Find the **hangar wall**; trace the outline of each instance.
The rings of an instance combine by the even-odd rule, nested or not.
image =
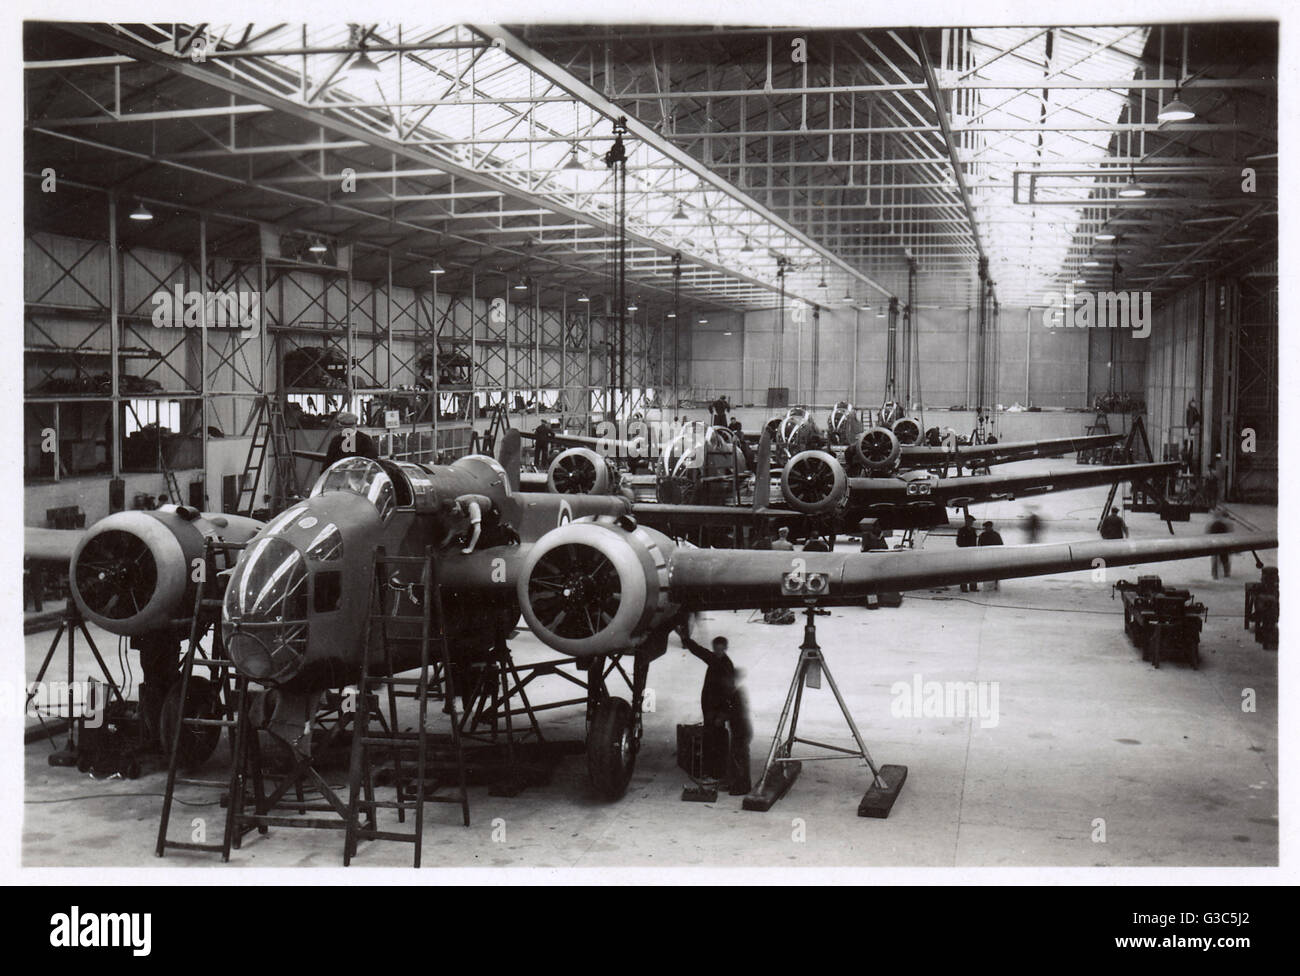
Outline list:
[[[1156,310],[1145,374],[1149,434],[1158,453],[1164,444],[1178,445],[1187,437],[1186,408],[1190,398],[1196,399],[1204,419],[1195,440],[1193,470],[1204,476],[1216,453],[1221,453],[1227,465],[1227,496],[1230,500],[1275,501],[1278,460],[1278,318],[1276,261],[1237,276],[1203,279],[1173,295]]]
[[[693,346],[688,384],[696,400],[725,393],[734,404],[765,405],[768,387],[788,387],[790,402],[828,405],[845,396],[856,404],[880,403],[884,397],[887,321],[874,310],[831,308],[820,311],[815,332],[813,314],[806,310],[802,324],[787,309],[778,366],[774,368],[774,342],[778,326],[776,310],[708,315],[705,325],[696,320],[691,326]],[[1097,394],[1110,391],[1113,376],[1116,391],[1139,392],[1143,389],[1147,342],[1124,332],[1115,335],[1112,355],[1112,330],[1045,327],[1041,308],[1002,308],[997,331],[997,379],[988,396],[992,403],[1050,408],[1088,409]],[[974,404],[977,380],[975,366],[977,310],[964,308],[920,309],[917,315],[920,397],[926,406],[937,409]]]

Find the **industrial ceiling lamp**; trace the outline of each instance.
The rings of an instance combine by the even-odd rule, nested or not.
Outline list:
[[[513,289],[517,291],[527,291],[531,286],[531,277],[525,276],[513,285]]]
[[[842,297],[841,301],[846,304],[850,304],[853,302],[853,298],[850,292],[846,288],[846,294]]]
[[[1131,199],[1145,197],[1146,191],[1136,180],[1135,176],[1131,176],[1129,182],[1118,191],[1118,196],[1122,198]]]
[[[380,69],[377,64],[370,59],[364,46],[359,49],[356,59],[348,66],[347,73],[353,76],[360,72],[371,73],[378,73]]]
[[[1168,122],[1187,121],[1196,117],[1196,113],[1179,96],[1180,89],[1176,89],[1174,98],[1159,111],[1157,117],[1160,122]]]
[[[579,171],[586,172],[586,168],[583,164],[579,157],[578,145],[575,143],[572,148],[569,158],[561,169],[568,171]]]
[[[1128,199],[1144,197],[1147,191],[1141,186],[1137,180],[1135,170],[1130,161],[1130,176],[1129,180],[1118,192],[1119,197]],[[1129,152],[1131,158],[1132,151],[1131,144],[1132,134],[1129,134],[1130,142]]]
[[[153,215],[147,208],[143,202],[140,202],[134,210],[129,215],[129,219],[137,221],[152,221]]]
[[[370,32],[367,28],[362,34],[359,28],[353,27],[354,33],[360,33],[356,40],[357,46],[357,56],[347,68],[347,74],[352,75],[358,72],[378,73],[380,69],[375,62],[369,58],[366,46],[366,40]]]
[[[328,252],[328,248],[323,239],[319,237],[314,237],[308,249],[310,253],[317,254],[324,254]]]
[[[746,235],[745,241],[740,250],[743,253],[753,253],[755,249],[752,244],[750,237]]]
[[[434,262],[433,266],[429,270],[429,275],[441,275],[447,273],[440,263]]]
[[[630,312],[634,312],[638,310],[638,305],[636,299],[633,299],[626,308]]]
[[[690,219],[685,212],[682,202],[679,199],[676,210],[670,218],[675,221],[686,221]]]
[[[577,300],[580,303],[590,303],[591,299],[585,291],[580,293],[580,294]]]
[[[1162,107],[1158,113],[1157,118],[1160,123],[1186,121],[1196,117],[1196,113],[1188,104],[1181,100],[1181,88],[1187,77],[1187,48],[1188,38],[1187,27],[1183,28],[1182,62],[1178,85],[1176,86],[1173,99]]]

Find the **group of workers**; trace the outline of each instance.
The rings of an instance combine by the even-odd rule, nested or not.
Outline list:
[[[957,531],[956,542],[957,547],[962,548],[985,546],[999,546],[1004,544],[1004,540],[991,521],[983,522],[983,532],[977,532],[975,526],[976,518],[968,513],[964,516],[964,525]],[[978,592],[978,582],[962,582],[959,588],[961,592]],[[999,584],[997,579],[989,582],[990,589],[999,589]]]

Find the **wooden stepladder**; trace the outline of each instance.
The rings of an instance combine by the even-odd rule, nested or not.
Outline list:
[[[237,507],[237,514],[248,516],[258,508],[256,492],[266,466],[268,451],[271,459],[270,479],[264,490],[271,495],[271,512],[277,512],[284,508],[298,492],[295,460],[288,434],[282,400],[270,394],[259,397],[249,425],[252,432],[240,485]]]
[[[202,574],[198,583],[188,643],[180,667],[178,714],[163,744],[168,751],[168,770],[155,853],[160,858],[169,849],[219,853],[224,861],[229,859],[235,823],[231,814],[235,805],[229,803],[221,843],[171,840],[167,835],[177,785],[221,787],[233,790],[238,778],[235,762],[228,783],[179,779],[180,769],[193,763],[201,754],[210,752],[223,729],[228,730],[233,754],[237,735],[237,707],[242,710],[246,689],[246,678],[236,676],[233,665],[224,652],[220,628],[222,597],[221,574],[229,570],[246,544],[206,540]],[[212,635],[211,653],[205,653],[200,643],[210,628]],[[209,678],[195,678],[194,668],[207,668]]]
[[[815,617],[817,608],[810,603],[805,610],[806,622],[800,656],[759,782],[741,804],[745,810],[766,811],[785,794],[797,778],[803,761],[820,761],[838,759],[859,759],[872,771],[872,783],[858,807],[858,816],[882,819],[887,817],[906,779],[908,767],[897,765],[877,766],[871,757],[860,732],[828,668],[816,639]],[[857,748],[851,749],[800,737],[797,730],[805,687],[820,689],[823,675],[848,725]],[[792,753],[797,743],[828,751],[835,755],[812,755],[796,757]]]
[[[349,780],[347,825],[344,849],[344,866],[349,865],[361,840],[383,840],[413,844],[413,866],[420,867],[425,802],[459,803],[465,827],[470,823],[464,754],[460,726],[456,712],[454,683],[439,586],[436,579],[433,549],[427,546],[424,556],[389,556],[379,549],[375,559],[375,584],[369,638],[378,641],[383,674],[373,674],[372,655],[367,651],[359,681]],[[428,726],[428,705],[431,698],[443,699],[450,718],[453,761],[456,777],[454,795],[437,795],[438,782],[427,781],[431,762]],[[416,676],[394,674],[394,647],[413,640],[418,642],[420,662]],[[375,793],[375,754],[391,759],[395,789],[394,800],[378,800]],[[415,730],[402,731],[397,720],[398,697],[413,698],[417,712]],[[378,810],[395,810],[399,823],[406,823],[407,812],[414,814],[411,831],[382,830],[378,822]],[[373,730],[369,722],[378,709],[378,688],[386,691],[391,719],[386,729]],[[394,585],[402,568],[419,568],[421,582],[398,586]],[[392,633],[398,625],[419,626],[418,638]],[[403,598],[420,607],[420,614],[400,613]],[[437,681],[435,670],[440,672],[441,695],[430,689]],[[439,644],[436,664],[430,649],[434,640]],[[409,771],[403,759],[414,762]]]

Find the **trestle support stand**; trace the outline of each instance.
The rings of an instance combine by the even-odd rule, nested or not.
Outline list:
[[[769,810],[791,787],[801,771],[802,762],[858,758],[870,768],[873,780],[858,806],[858,816],[880,819],[888,817],[907,777],[907,767],[899,765],[876,765],[826,663],[816,639],[816,606],[810,602],[805,609],[805,629],[801,652],[761,777],[754,789],[742,802],[742,809],[761,812]],[[820,689],[824,677],[851,732],[857,748],[851,749],[799,737],[797,729],[804,688]],[[796,757],[793,753],[797,743],[835,754]]]

